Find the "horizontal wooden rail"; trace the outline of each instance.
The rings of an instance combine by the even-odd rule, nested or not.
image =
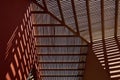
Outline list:
[[[59,54],[55,53],[57,54],[36,54],[39,56],[86,56],[87,54],[86,53],[74,54]]]
[[[82,64],[87,63],[83,61],[79,62],[42,62],[38,61],[39,64]]]
[[[37,45],[34,47],[88,47],[88,45]]]
[[[33,27],[37,27],[44,26],[42,27],[47,26],[49,27],[50,25],[50,27],[55,26],[65,26],[61,24],[32,24]]]
[[[78,37],[80,36],[72,35],[34,35],[34,37]]]
[[[41,71],[81,71],[86,69],[38,69]]]
[[[39,77],[83,77],[83,75],[42,75]]]

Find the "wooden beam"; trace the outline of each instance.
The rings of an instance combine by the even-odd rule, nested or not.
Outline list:
[[[90,44],[89,41],[88,41],[83,37],[80,35],[79,36],[80,38],[88,44]]]
[[[79,37],[75,35],[34,35],[34,37],[38,38],[41,37],[39,38],[48,37],[56,37],[54,38],[63,37]]]
[[[81,62],[42,62],[38,61],[39,64],[82,64],[87,63],[83,61]]]
[[[45,11],[48,11],[47,5],[45,1],[47,0],[42,0],[45,8]]]
[[[92,39],[93,39],[92,36],[92,31],[91,22],[90,13],[89,4],[89,0],[86,0],[86,7],[87,11],[88,23],[89,32],[90,38],[90,42],[92,43],[93,42]]]
[[[119,0],[115,0],[115,25],[114,36],[117,37],[118,24],[118,14],[119,4]]]
[[[39,56],[86,56],[87,54],[86,53],[74,54],[69,54],[63,53],[65,54],[37,54],[39,58]]]
[[[46,9],[35,0],[31,0],[31,2],[35,3],[35,4],[44,10]]]
[[[47,14],[47,12],[45,11],[31,11],[31,14]]]
[[[39,71],[81,71],[86,69],[81,68],[83,69],[39,69]]]
[[[60,2],[60,0],[57,0],[57,4],[60,12],[61,18],[63,23],[65,23],[65,22],[62,10]]]
[[[77,33],[78,34],[80,35],[79,27],[78,23],[77,16],[75,9],[75,5],[74,0],[71,0],[71,2],[73,13],[75,22]]]
[[[58,26],[65,26],[61,24],[32,24],[33,27],[36,27],[47,26],[53,27]]]
[[[36,47],[88,47],[88,45],[36,45]]]
[[[103,49],[105,61],[105,66],[107,73],[107,74],[110,78],[109,66],[108,63],[107,54],[105,42],[105,32],[104,27],[105,29],[104,22],[104,0],[101,0],[101,21],[102,33],[102,37]]]
[[[105,36],[105,32],[104,27],[105,29],[104,22],[104,0],[101,0],[101,23],[102,35],[102,40],[104,40]]]
[[[64,74],[66,75],[40,75],[40,77],[83,77],[83,75],[68,75]]]

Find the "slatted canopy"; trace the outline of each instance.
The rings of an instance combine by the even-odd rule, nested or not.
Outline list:
[[[36,50],[38,63],[40,78],[42,80],[82,80],[83,78],[86,60],[86,57],[88,49],[88,45],[89,43],[93,43],[95,41],[102,40],[104,44],[106,42],[103,40],[109,37],[117,37],[118,34],[119,36],[120,30],[119,32],[120,27],[119,18],[120,20],[119,11],[119,0],[32,0],[33,4],[30,6],[32,6],[32,10],[31,15],[32,13],[33,26],[35,31],[34,36],[36,40]],[[105,45],[102,46],[105,48]]]
[[[47,10],[57,18],[61,22],[68,27],[73,32],[77,32],[75,33],[79,35],[83,38],[90,42],[90,41],[94,41],[100,39],[102,39],[102,35],[104,35],[104,39],[105,38],[111,37],[120,33],[119,28],[120,23],[118,22],[119,20],[119,0],[46,0],[44,1],[40,0],[36,0],[41,6],[42,7]],[[104,28],[101,27],[103,26]],[[45,6],[44,4],[45,2]]]

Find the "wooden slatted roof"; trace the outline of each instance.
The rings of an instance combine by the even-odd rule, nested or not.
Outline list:
[[[45,9],[47,6],[48,11],[51,13],[64,23],[65,23],[65,25],[70,28],[72,32],[72,29],[74,33],[78,34],[83,38],[88,41],[91,42],[95,40],[102,39],[102,38],[103,34],[105,36],[105,38],[113,36],[119,34],[118,28],[116,27],[119,27],[119,21],[118,23],[119,17],[119,0],[104,0],[103,2],[101,1],[103,0],[59,0],[43,0],[46,5],[46,7],[43,6]],[[104,34],[103,33],[102,35],[103,31],[102,24],[104,20]],[[41,7],[42,5],[42,3],[40,3]],[[103,12],[101,14],[101,11],[105,11]],[[104,3],[102,5],[101,2]],[[39,3],[39,0],[35,0],[38,1]],[[41,2],[43,1],[41,0],[40,0]],[[111,32],[111,34],[108,33]],[[103,8],[104,6],[104,10]],[[103,17],[104,15],[104,19]]]
[[[107,55],[108,51],[109,51],[106,45],[106,38],[111,37],[115,37],[115,39],[120,32],[119,30],[120,28],[119,18],[120,20],[119,11],[119,7],[120,1],[118,0],[33,0],[31,1],[35,4],[31,13],[32,14],[34,18],[33,23],[34,21],[33,26],[35,30],[34,36],[36,40],[36,50],[37,56],[40,75],[40,79],[43,80],[83,80],[86,61],[87,52],[88,48],[88,44],[94,42],[93,49],[94,53],[99,56],[99,54],[102,54],[100,58],[99,58],[102,64],[107,71],[110,76],[109,71],[109,65]],[[100,40],[103,42],[99,42],[96,47],[96,45],[95,41],[97,41]]]

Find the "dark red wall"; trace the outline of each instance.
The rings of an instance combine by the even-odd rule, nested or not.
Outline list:
[[[110,80],[110,78],[107,74],[106,70],[104,70],[102,66],[98,60],[96,56],[93,52],[89,52],[88,57],[87,55],[87,60],[85,73],[84,80]]]
[[[34,58],[34,41],[33,32],[30,19],[30,0],[3,0],[1,1],[0,2],[0,80],[25,80],[27,77],[34,63]]]

